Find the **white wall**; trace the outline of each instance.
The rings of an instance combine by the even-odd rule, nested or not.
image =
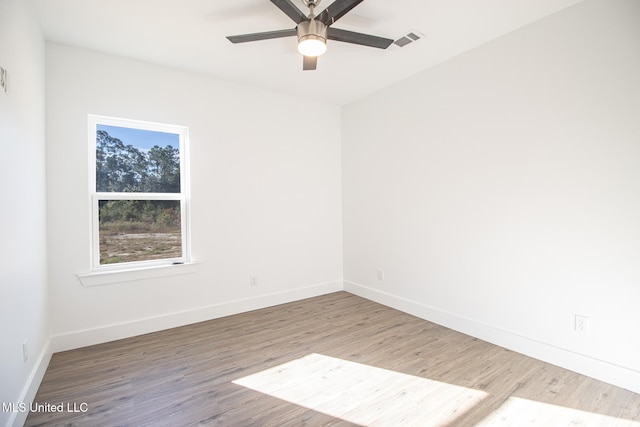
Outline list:
[[[640,344],[637,328],[640,323],[640,30],[640,2],[633,0],[589,0],[521,29],[344,108],[343,125],[344,273],[347,289],[500,344],[640,392]],[[590,317],[590,333],[583,336],[572,331],[575,313]],[[384,269],[385,281],[377,280],[377,269]]]
[[[55,44],[47,44],[47,160],[51,301],[53,346],[56,351],[206,319],[327,292],[342,288],[340,108],[241,86],[204,76]],[[194,258],[201,263],[195,274],[84,288],[75,275],[89,271],[89,228],[87,113],[189,126],[191,146],[192,246]],[[249,287],[249,275],[257,275],[258,287]]]
[[[46,238],[46,219],[44,111],[45,84],[44,69],[44,42],[29,3],[21,0],[0,0],[0,66],[8,70],[10,97],[0,91],[0,149],[2,162],[0,168],[0,192],[2,196],[0,218],[0,402],[18,403],[32,398],[41,378],[42,370],[48,362],[47,285]],[[21,421],[26,415],[0,411],[0,426]],[[29,359],[23,363],[22,344],[28,342]]]

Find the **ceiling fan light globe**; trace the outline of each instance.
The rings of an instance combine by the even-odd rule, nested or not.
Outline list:
[[[312,34],[300,38],[298,42],[298,50],[302,55],[307,56],[314,57],[319,56],[325,53],[327,49],[326,40],[321,37]]]

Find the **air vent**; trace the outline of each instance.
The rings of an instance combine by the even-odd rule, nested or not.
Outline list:
[[[412,42],[413,41],[409,38],[405,36],[402,37],[394,41],[394,44],[399,45],[397,46],[403,47]]]
[[[400,47],[404,47],[410,44],[423,38],[424,36],[423,34],[415,30],[410,30],[395,40],[394,44]]]

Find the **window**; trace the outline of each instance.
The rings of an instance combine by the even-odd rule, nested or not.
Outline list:
[[[124,269],[158,265],[166,265],[190,261],[188,216],[187,131],[185,127],[144,122],[90,115],[89,120],[90,166],[90,179],[92,218],[92,270]]]

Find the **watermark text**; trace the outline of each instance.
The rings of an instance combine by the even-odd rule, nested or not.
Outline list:
[[[86,413],[89,409],[89,405],[85,402],[66,402],[54,404],[46,402],[44,403],[33,402],[29,403],[25,402],[2,402],[2,412],[15,412],[22,413],[26,412],[49,413],[63,412],[68,413]]]

